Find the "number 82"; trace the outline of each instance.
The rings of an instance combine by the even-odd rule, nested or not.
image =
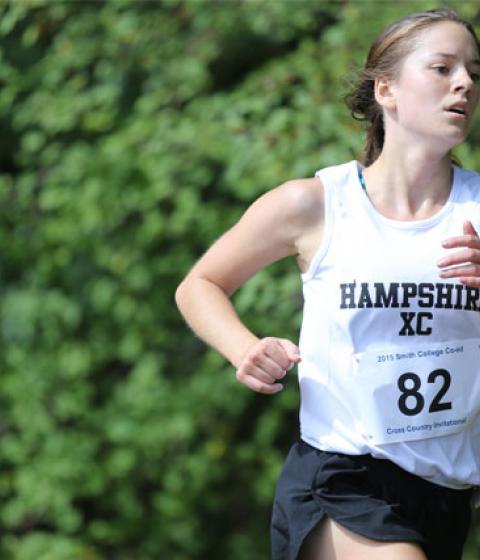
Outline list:
[[[416,374],[408,371],[400,376],[397,384],[401,394],[398,400],[398,406],[400,411],[407,416],[413,416],[418,414],[424,409],[425,403],[425,399],[419,391],[421,387],[421,378]],[[427,383],[434,383],[438,377],[442,378],[443,382],[439,390],[433,399],[429,407],[429,412],[436,412],[451,409],[452,405],[451,401],[440,402],[447,392],[451,383],[451,375],[446,369],[435,369],[428,375]],[[415,400],[413,407],[407,406],[407,399],[410,397]],[[414,385],[408,389],[406,385],[409,380]]]

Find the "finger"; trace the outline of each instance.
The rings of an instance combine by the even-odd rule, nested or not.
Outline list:
[[[262,340],[264,354],[269,360],[269,372],[276,378],[282,378],[285,374],[289,363],[288,358],[279,341],[279,339],[272,337],[268,337]]]
[[[276,364],[280,372],[286,372],[286,371],[290,364],[290,361],[287,353],[280,342],[280,339],[272,338],[266,338],[265,341],[265,353],[272,362]]]
[[[455,268],[440,271],[440,278],[450,278],[473,277],[480,278],[480,266],[478,265],[470,264],[472,265],[453,267]]]
[[[480,238],[475,234],[466,234],[468,235],[456,236],[447,239],[442,242],[442,247],[446,248],[467,247],[480,249]]]
[[[457,251],[441,259],[436,263],[440,267],[446,267],[464,263],[475,263],[480,262],[480,249],[467,248]]]
[[[256,392],[264,394],[275,394],[279,392],[283,389],[283,385],[279,383],[266,383],[250,375],[243,375],[237,370],[237,379],[243,384]]]
[[[269,351],[273,359],[286,371],[291,370],[295,364],[300,362],[301,360],[299,349],[294,343],[287,339],[275,339],[276,345],[270,348]]]
[[[277,378],[282,377],[289,367],[291,362],[288,352],[287,352],[283,343],[283,339],[280,339],[272,337],[265,337],[261,342],[257,349],[260,352],[271,360],[268,370],[264,365],[264,369],[266,370]]]
[[[478,288],[480,287],[480,278],[478,277],[462,277],[458,279],[461,284],[471,287]]]
[[[281,344],[287,355],[289,362],[298,363],[301,361],[300,351],[297,345],[287,339],[278,339],[280,344]]]
[[[274,383],[278,379],[282,378],[285,374],[285,370],[281,368],[267,356],[263,354],[259,354],[255,353],[247,357],[238,370],[246,374],[257,378],[261,381],[270,384]]]
[[[465,221],[463,227],[463,231],[465,235],[470,235],[474,236],[479,237],[479,236],[470,220],[466,220],[468,221]]]
[[[271,340],[266,339],[262,339],[259,344],[254,346],[244,360],[240,367],[240,371],[258,378],[265,383],[274,383],[276,380],[284,377],[286,372],[286,365],[284,368],[268,355],[268,349],[272,344]]]

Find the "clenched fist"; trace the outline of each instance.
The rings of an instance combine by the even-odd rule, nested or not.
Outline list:
[[[283,389],[283,385],[277,381],[283,378],[289,369],[301,361],[298,347],[289,340],[272,337],[267,337],[260,340],[249,349],[237,370],[236,375],[238,381],[255,391],[266,394],[275,394]]]

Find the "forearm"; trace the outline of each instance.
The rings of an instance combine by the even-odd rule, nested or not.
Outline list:
[[[240,320],[229,298],[223,290],[215,284],[203,278],[187,278],[178,288],[176,292],[176,302],[182,314],[189,325],[200,338],[225,356],[237,369],[248,350],[259,340]]]

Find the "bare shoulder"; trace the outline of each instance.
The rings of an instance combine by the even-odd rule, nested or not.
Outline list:
[[[321,237],[323,222],[323,188],[319,179],[312,179],[296,179],[287,181],[261,195],[246,211],[237,223],[221,236],[208,250],[189,273],[189,278],[198,277],[207,279],[219,286],[229,295],[260,269],[277,260],[294,255],[302,269],[306,267]]]
[[[289,180],[260,197],[250,208],[244,219],[254,221],[256,216],[262,220],[268,229],[268,234],[272,239],[276,238],[278,246],[282,245],[288,249],[288,254],[295,255],[299,266],[302,271],[306,271],[323,238],[325,209],[324,208],[324,189],[320,178],[315,178],[295,179]]]
[[[318,204],[323,205],[323,186],[320,178],[314,177],[310,178],[293,179],[285,182],[281,186],[285,191],[292,198],[292,202],[296,203],[301,207],[309,207],[313,204],[317,205]]]
[[[285,223],[302,227],[308,227],[314,225],[323,219],[324,209],[324,190],[320,178],[301,178],[289,180],[285,182],[261,196],[251,207],[262,206]]]

